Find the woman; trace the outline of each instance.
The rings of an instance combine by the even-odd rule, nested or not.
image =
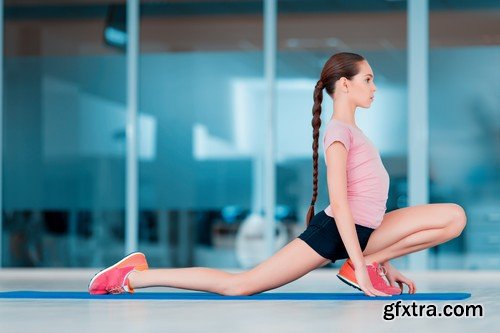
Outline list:
[[[313,270],[336,260],[348,258],[337,275],[341,280],[361,290],[368,296],[386,296],[402,293],[403,283],[407,285],[411,294],[416,292],[415,284],[390,264],[389,260],[443,243],[460,235],[466,224],[465,210],[457,204],[428,204],[398,209],[385,214],[389,182],[389,178],[376,148],[356,124],[355,115],[357,107],[370,108],[376,89],[373,72],[367,61],[358,54],[343,52],[334,55],[328,59],[324,66],[314,92],[313,121],[313,197],[307,216],[307,227],[304,232],[269,258],[252,269],[239,273],[230,273],[210,268],[198,267],[171,269],[149,269],[144,254],[136,252],[95,275],[89,285],[89,292],[93,294],[132,292],[137,288],[163,286],[217,293],[223,295],[250,295],[276,288],[293,281]],[[324,139],[324,154],[327,167],[327,180],[330,205],[314,216],[314,207],[317,195],[318,171],[318,142],[323,88],[333,100],[334,113],[327,127]],[[389,284],[384,280],[384,274]]]

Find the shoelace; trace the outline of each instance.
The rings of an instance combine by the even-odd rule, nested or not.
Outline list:
[[[377,265],[376,268],[376,272],[378,276],[377,283],[380,283],[387,286],[388,285],[384,277],[386,275],[387,271],[385,267],[380,265]],[[375,269],[375,266],[373,265],[369,265],[372,267]],[[371,282],[376,282],[374,281],[373,281]]]
[[[377,270],[378,273],[381,277],[384,283],[385,284],[390,287],[399,289],[400,291],[400,288],[392,286],[385,281],[386,280],[382,278],[385,276],[386,276],[387,272],[386,268],[384,266],[380,265],[378,265]]]
[[[377,270],[378,274],[383,277],[384,276],[386,276],[387,272],[386,268],[384,266],[378,265]]]

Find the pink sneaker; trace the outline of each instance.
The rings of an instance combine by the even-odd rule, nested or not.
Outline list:
[[[114,294],[118,294],[126,292],[133,293],[134,291],[130,285],[128,279],[129,274],[134,271],[142,271],[148,269],[148,264],[145,255],[139,252],[135,252],[130,254],[115,264],[97,273],[90,282],[88,288],[90,294],[106,294],[110,293]]]
[[[380,266],[377,262],[373,262],[373,263],[366,266],[371,281],[373,286],[378,290],[390,295],[397,295],[401,294],[401,289],[398,287],[390,286],[383,277],[386,275],[386,270],[384,266]]]
[[[387,294],[392,295],[398,295],[402,293],[400,288],[391,286],[387,284],[383,277],[386,273],[385,267],[381,266],[378,263],[374,262],[370,265],[366,265],[368,274],[371,282],[374,288]],[[347,284],[357,289],[362,290],[360,289],[355,276],[354,268],[350,259],[347,259],[340,269],[337,275],[338,278]]]

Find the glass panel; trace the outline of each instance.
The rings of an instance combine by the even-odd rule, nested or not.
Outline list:
[[[239,267],[248,251],[241,252],[236,245],[237,231],[261,196],[256,187],[260,179],[255,177],[257,155],[263,144],[263,103],[262,2],[231,2],[223,4],[209,1],[204,3],[176,4],[145,3],[141,15],[140,112],[144,122],[140,129],[141,149],[139,164],[139,205],[141,213],[139,249],[147,253],[150,265],[166,267],[204,266],[215,267]]]
[[[460,236],[433,249],[433,269],[500,269],[500,189],[500,118],[498,93],[500,89],[498,78],[500,74],[500,35],[498,35],[498,20],[500,9],[498,2],[471,1],[459,2],[453,6],[461,6],[459,11],[444,11],[440,8],[431,6],[430,19],[430,87],[429,91],[430,109],[429,119],[430,175],[430,202],[454,202],[460,204],[467,212],[468,224]],[[459,26],[453,22],[463,22]]]
[[[3,206],[3,265],[7,267],[26,266],[69,266],[73,267],[104,266],[120,258],[124,253],[125,118],[125,99],[126,65],[123,51],[105,43],[104,33],[110,8],[104,0],[99,5],[79,4],[68,5],[66,1],[35,2],[31,1],[6,2],[5,13],[4,157]]]

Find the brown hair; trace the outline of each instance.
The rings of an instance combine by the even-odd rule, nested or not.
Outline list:
[[[336,81],[342,77],[344,77],[349,80],[359,73],[358,63],[366,59],[359,54],[344,52],[333,55],[327,60],[322,70],[320,79],[316,84],[313,95],[314,103],[312,110],[313,118],[311,122],[313,129],[313,193],[311,204],[306,217],[306,225],[308,226],[314,214],[314,206],[317,198],[318,188],[318,145],[319,131],[321,124],[321,105],[323,97],[323,88],[325,88],[328,95],[333,99]]]

